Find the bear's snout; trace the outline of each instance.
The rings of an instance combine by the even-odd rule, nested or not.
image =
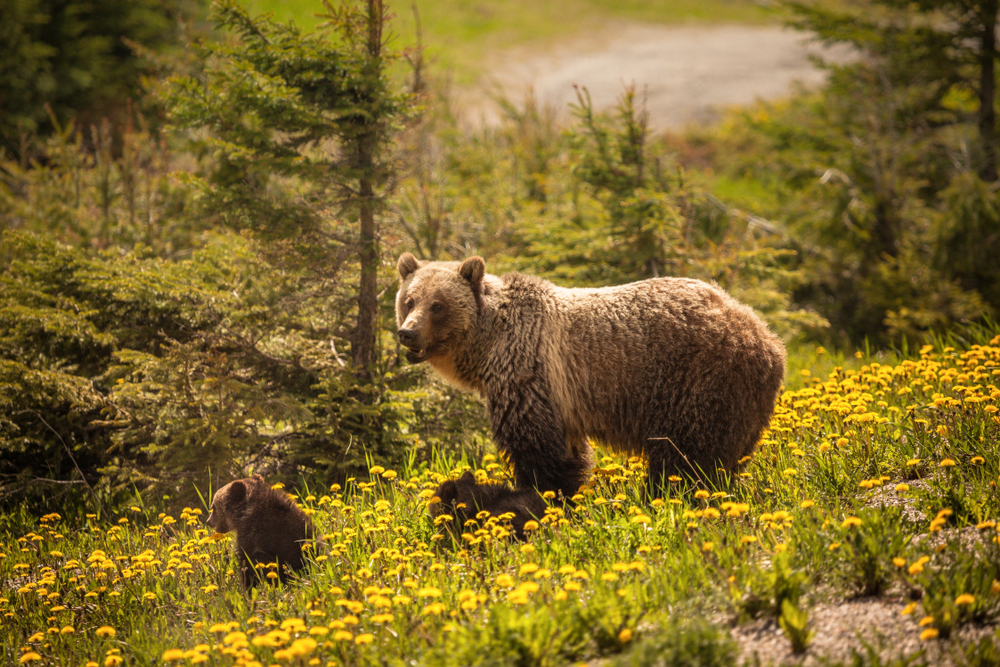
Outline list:
[[[408,348],[412,348],[416,347],[417,339],[416,333],[411,329],[400,329],[397,333],[397,337],[401,345]]]

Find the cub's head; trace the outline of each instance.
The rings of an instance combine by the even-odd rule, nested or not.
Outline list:
[[[398,260],[397,266],[401,279],[401,286],[396,301],[396,310],[399,342],[407,349],[406,358],[413,363],[419,363],[433,357],[448,355],[455,344],[474,326],[481,306],[484,289],[485,263],[481,257],[471,257],[462,262],[420,262],[411,253],[404,253]]]
[[[238,518],[244,516],[248,507],[248,498],[254,490],[266,489],[267,485],[262,476],[256,475],[249,478],[234,481],[222,487],[215,493],[211,504],[210,513],[205,523],[219,533],[225,533],[235,529]]]

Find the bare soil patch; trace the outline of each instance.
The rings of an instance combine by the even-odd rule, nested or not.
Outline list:
[[[827,74],[809,59],[816,54],[838,63],[852,58],[852,52],[844,47],[827,47],[810,40],[803,33],[776,26],[661,26],[619,23],[595,34],[578,37],[543,51],[522,49],[497,54],[487,65],[487,73],[479,84],[456,94],[461,115],[470,124],[497,124],[501,113],[494,98],[499,94],[519,104],[531,90],[538,101],[554,110],[563,119],[569,116],[569,105],[576,102],[575,84],[587,88],[597,110],[613,107],[627,85],[635,84],[637,91],[644,91],[652,125],[658,129],[678,129],[693,123],[706,123],[717,119],[726,107],[749,105],[758,99],[775,99],[789,94],[796,82],[808,87],[821,85]]]

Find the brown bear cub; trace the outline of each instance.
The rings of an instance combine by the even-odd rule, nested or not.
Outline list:
[[[527,521],[543,517],[547,506],[545,502],[534,489],[523,489],[515,490],[501,483],[477,484],[475,476],[467,471],[460,478],[443,482],[434,493],[441,501],[430,505],[430,513],[433,518],[443,515],[449,515],[453,517],[451,524],[458,535],[466,530],[466,522],[470,520],[478,521],[481,526],[484,522],[477,519],[477,515],[484,511],[494,518],[506,514],[513,514],[510,523],[517,538],[524,541],[525,537],[524,526]]]
[[[248,478],[234,481],[219,489],[214,495],[206,524],[220,534],[236,530],[236,552],[239,559],[241,579],[245,590],[254,587],[269,571],[265,568],[254,568],[257,563],[277,563],[279,580],[285,583],[287,576],[286,569],[299,570],[305,566],[301,544],[314,538],[314,529],[310,520],[289,495],[280,490],[272,489],[259,474]]]
[[[493,437],[500,452],[510,461],[518,488],[559,491],[571,497],[586,479],[592,460],[589,438],[625,454],[646,456],[650,491],[661,492],[666,476],[678,473],[712,479],[719,468],[732,472],[753,450],[767,425],[784,379],[786,348],[753,311],[713,284],[685,278],[657,278],[615,287],[568,289],[526,274],[489,275],[482,257],[471,257],[462,262],[421,262],[406,252],[396,264],[402,281],[396,303],[398,338],[410,363],[427,362],[448,380],[485,398]]]

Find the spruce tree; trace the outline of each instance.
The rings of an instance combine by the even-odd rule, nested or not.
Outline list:
[[[326,21],[314,32],[304,33],[292,23],[274,23],[269,16],[252,17],[234,0],[221,0],[212,7],[216,24],[234,35],[233,41],[201,45],[206,65],[202,78],[178,76],[171,80],[165,95],[175,125],[205,131],[204,148],[214,155],[220,165],[212,176],[199,182],[206,197],[206,209],[232,228],[253,231],[271,258],[343,287],[343,271],[350,268],[357,272],[351,308],[331,294],[330,316],[333,336],[348,339],[354,369],[361,381],[370,381],[376,357],[377,328],[378,213],[383,197],[381,190],[390,173],[388,146],[394,124],[405,110],[405,96],[392,90],[387,71],[396,55],[385,46],[387,18],[381,0],[348,1],[336,7],[324,1]],[[353,313],[353,326],[342,323],[350,309]],[[342,288],[338,297],[348,298]]]

